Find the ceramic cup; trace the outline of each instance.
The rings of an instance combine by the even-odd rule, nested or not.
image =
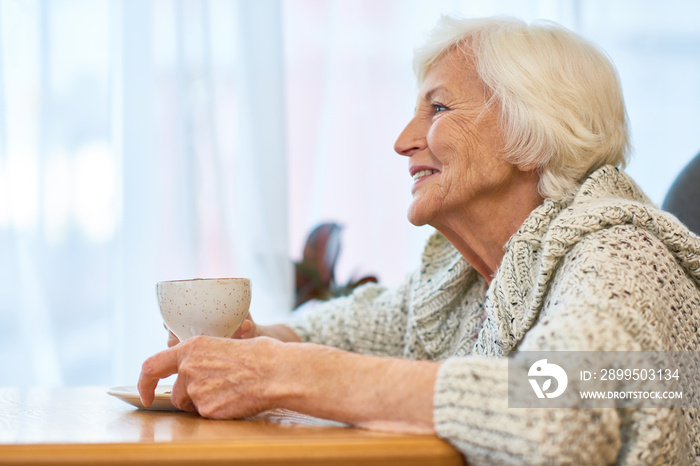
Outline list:
[[[198,279],[157,282],[156,287],[157,297],[162,317],[167,327],[182,341],[193,336],[202,335],[231,338],[248,313],[251,297],[250,280],[243,278],[226,278],[224,279]]]

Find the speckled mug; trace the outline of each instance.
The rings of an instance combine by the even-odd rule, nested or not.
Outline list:
[[[182,341],[193,336],[204,335],[229,338],[233,335],[245,318],[249,309],[251,297],[250,279],[240,278],[226,278],[224,279],[200,279],[169,281],[164,281],[156,283],[156,291],[161,314],[166,326]]]

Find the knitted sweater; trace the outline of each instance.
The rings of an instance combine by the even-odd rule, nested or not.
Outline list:
[[[442,361],[435,387],[434,404],[434,426],[437,433],[460,450],[469,464],[700,464],[700,426],[697,409],[508,409],[507,394],[507,357],[519,351],[571,350],[576,351],[639,350],[700,351],[700,238],[688,232],[672,215],[656,209],[627,175],[608,165],[591,174],[574,197],[561,201],[546,200],[534,210],[506,245],[504,258],[490,286],[443,236],[436,232],[427,242],[420,268],[394,290],[368,284],[350,296],[329,301],[296,318],[290,324],[302,339],[360,353]]]

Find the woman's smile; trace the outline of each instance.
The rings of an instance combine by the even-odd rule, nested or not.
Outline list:
[[[418,184],[430,177],[436,174],[440,174],[440,170],[431,167],[423,166],[418,166],[409,168],[409,172],[414,181],[412,192],[414,192]]]

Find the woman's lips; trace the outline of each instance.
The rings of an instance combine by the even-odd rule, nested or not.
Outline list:
[[[414,181],[412,192],[414,192],[418,184],[430,177],[441,172],[438,170],[430,167],[421,166],[417,167],[410,168],[410,173]]]
[[[432,175],[433,174],[438,173],[438,170],[432,169],[422,169],[422,170],[415,172],[412,176],[414,181],[416,182],[424,178]]]

